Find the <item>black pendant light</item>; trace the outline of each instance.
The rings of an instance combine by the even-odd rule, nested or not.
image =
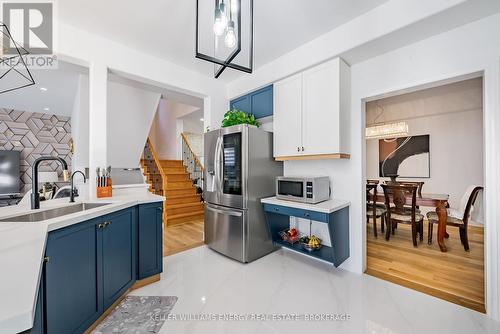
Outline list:
[[[35,84],[33,77],[27,66],[23,57],[28,54],[27,50],[17,44],[12,37],[8,28],[4,23],[0,22],[0,32],[1,30],[0,39],[0,94],[30,86]]]
[[[227,67],[248,73],[252,73],[253,65],[253,0],[197,0],[196,9],[196,58],[204,60],[214,64],[214,75],[217,79]]]

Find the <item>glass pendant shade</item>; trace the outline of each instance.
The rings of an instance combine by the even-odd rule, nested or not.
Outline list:
[[[253,0],[196,0],[196,50],[195,57],[204,60],[213,64],[215,78],[217,78],[228,68],[234,69],[248,73],[252,73],[253,67]]]
[[[230,21],[228,25],[227,32],[226,30],[225,43],[226,47],[231,48],[233,48],[236,44],[236,40],[237,38],[235,33],[234,26],[235,26],[234,21]]]

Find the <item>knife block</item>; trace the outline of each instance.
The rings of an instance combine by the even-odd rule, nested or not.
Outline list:
[[[108,177],[107,182],[108,186],[104,187],[97,187],[96,190],[96,197],[99,198],[112,197],[112,179]]]

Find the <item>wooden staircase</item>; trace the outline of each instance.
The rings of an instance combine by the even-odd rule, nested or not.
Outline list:
[[[160,164],[166,177],[166,186],[165,190],[166,200],[166,216],[167,226],[181,224],[200,220],[204,218],[204,205],[201,201],[201,195],[197,193],[197,189],[194,185],[186,169],[181,160],[160,160]]]
[[[198,194],[196,188],[190,179],[189,174],[183,165],[181,160],[159,160],[160,166],[163,175],[166,180],[164,189],[157,189],[161,187],[161,174],[157,173],[151,173],[150,169],[145,164],[143,159],[141,162],[146,180],[149,185],[149,191],[156,194],[165,196],[166,198],[164,205],[164,223],[169,226],[198,221],[204,218],[204,206],[201,200],[201,194]]]
[[[149,138],[147,139],[141,164],[146,180],[149,185],[149,192],[160,195],[165,196],[163,215],[163,221],[165,226],[178,225],[203,220],[204,216],[204,205],[201,198],[201,194],[197,193],[197,188],[192,181],[190,173],[182,160],[159,160],[155,150]]]

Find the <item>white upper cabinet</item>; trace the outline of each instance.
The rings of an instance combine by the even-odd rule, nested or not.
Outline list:
[[[347,64],[340,59],[337,58],[328,62],[305,71],[275,84],[274,89],[274,157],[280,160],[332,158],[349,158],[349,143],[350,83],[350,70]]]
[[[274,87],[274,113],[273,118],[274,144],[274,156],[290,156],[299,154],[302,143],[302,135],[301,124],[297,120],[301,119],[302,111],[302,74],[298,74],[275,84]]]

